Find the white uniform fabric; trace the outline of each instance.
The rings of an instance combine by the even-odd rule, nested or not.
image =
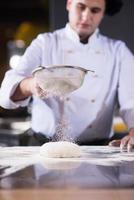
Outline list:
[[[117,41],[106,37],[100,34],[98,28],[95,32],[89,39],[87,44],[80,43],[78,35],[70,28],[69,24],[64,28],[51,33],[40,34],[31,44],[27,49],[20,62],[16,70],[13,69],[7,72],[1,86],[0,97],[0,105],[6,108],[11,109],[17,108],[19,106],[24,106],[28,105],[29,99],[15,103],[10,100],[10,96],[14,91],[18,83],[24,78],[31,75],[32,70],[39,66],[54,65],[73,65],[82,67],[88,69],[94,70],[95,74],[89,72],[85,77],[83,85],[77,90],[71,93],[67,99],[65,108],[66,110],[66,115],[69,120],[71,128],[68,134],[73,138],[79,138],[80,141],[84,141],[96,139],[108,138],[112,136],[111,126],[113,117],[114,107],[116,103],[119,103],[121,114],[128,126],[130,128],[134,127],[134,88],[133,84],[134,68],[134,57],[133,55],[122,41]],[[51,98],[43,100],[37,97],[33,97],[32,116],[32,120],[31,124],[33,131],[40,132],[48,136],[52,136],[55,132],[55,125],[60,116],[59,114],[60,108],[58,98]]]

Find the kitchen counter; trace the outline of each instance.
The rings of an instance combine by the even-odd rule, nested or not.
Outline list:
[[[134,152],[129,153],[125,151],[121,153],[119,147],[97,146],[81,146],[82,154],[80,158],[44,158],[40,156],[39,151],[39,147],[0,147],[0,198],[1,200],[5,199],[9,200],[11,199],[15,200],[19,199],[27,199],[31,200],[40,199],[50,200],[52,198],[60,200],[61,199],[93,199],[97,200],[106,199],[117,199],[129,200],[133,199],[134,193]]]

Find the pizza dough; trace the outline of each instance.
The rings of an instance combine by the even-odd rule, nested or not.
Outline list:
[[[80,146],[74,143],[66,141],[59,141],[57,142],[50,142],[43,144],[40,148],[40,155],[44,157],[51,158],[67,158],[76,157],[80,157],[81,154],[81,150]]]

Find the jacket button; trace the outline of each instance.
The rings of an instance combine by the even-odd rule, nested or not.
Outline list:
[[[94,103],[95,101],[95,99],[91,99],[91,102]]]
[[[71,99],[68,97],[67,96],[66,101],[69,101]]]
[[[72,52],[73,54],[73,50],[68,50],[67,53],[71,54]]]
[[[92,127],[92,125],[89,125],[90,130]]]

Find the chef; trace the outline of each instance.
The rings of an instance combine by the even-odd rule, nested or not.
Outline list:
[[[67,0],[66,7],[68,14],[68,22],[64,28],[57,30],[52,33],[39,34],[36,39],[33,40],[31,44],[26,50],[19,63],[17,68],[7,71],[1,86],[0,95],[0,105],[7,109],[15,109],[21,106],[22,107],[28,106],[32,96],[32,104],[31,135],[29,141],[29,145],[40,145],[47,141],[51,141],[55,134],[56,126],[57,122],[60,118],[60,99],[54,96],[48,97],[46,96],[46,92],[41,89],[32,75],[32,71],[39,66],[65,65],[78,66],[95,71],[95,74],[89,73],[86,76],[83,84],[80,88],[69,94],[65,100],[65,111],[66,119],[68,119],[70,128],[66,134],[76,142],[79,144],[105,144],[106,141],[110,141],[113,136],[112,123],[115,107],[118,103],[120,110],[120,114],[127,125],[129,130],[128,135],[120,140],[115,140],[110,142],[110,145],[119,146],[122,148],[126,148],[129,150],[134,148],[134,89],[133,85],[134,63],[134,57],[131,51],[129,50],[124,42],[118,40],[114,40],[101,34],[99,30],[99,26],[105,15],[113,15],[120,11],[122,4],[122,0]]]

